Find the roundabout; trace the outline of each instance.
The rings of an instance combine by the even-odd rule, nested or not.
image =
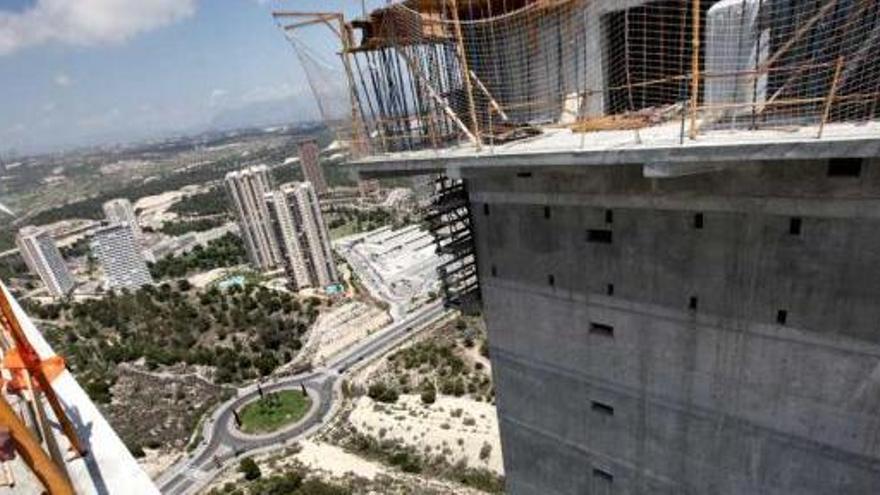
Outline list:
[[[311,407],[312,401],[308,395],[294,390],[283,390],[269,394],[246,405],[238,412],[239,429],[246,434],[262,434],[275,432],[285,426],[298,421],[304,417]]]
[[[294,429],[315,416],[318,411],[322,401],[321,393],[311,387],[307,388],[304,383],[300,381],[300,385],[290,384],[282,388],[274,388],[260,396],[251,398],[249,402],[240,403],[233,411],[231,420],[228,424],[228,433],[233,436],[245,441],[274,437]]]
[[[331,359],[323,366],[302,374],[273,377],[264,382],[240,388],[236,396],[222,404],[207,418],[201,429],[202,439],[197,448],[160,476],[157,483],[164,495],[188,495],[194,493],[207,484],[226,466],[233,464],[243,455],[253,455],[282,448],[306,437],[326,423],[341,401],[340,378],[350,370],[381,355],[388,349],[412,336],[414,329],[425,329],[448,314],[442,303],[438,302],[420,308]],[[256,429],[250,434],[239,428],[239,421],[244,425],[243,411],[271,395],[283,393],[288,397],[288,402],[254,411],[255,417],[248,422]],[[292,402],[293,396],[286,393],[298,394],[299,401]],[[259,431],[258,425],[268,428]]]

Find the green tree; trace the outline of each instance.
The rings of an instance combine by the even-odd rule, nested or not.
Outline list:
[[[243,474],[245,480],[252,481],[260,478],[262,475],[261,471],[259,467],[253,459],[248,457],[241,460],[239,466],[239,472]]]
[[[421,395],[421,399],[422,403],[427,404],[433,404],[436,400],[436,388],[432,382],[426,380],[422,386]]]

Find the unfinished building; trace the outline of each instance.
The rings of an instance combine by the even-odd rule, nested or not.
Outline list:
[[[874,0],[613,0],[412,0],[390,5],[342,26],[342,62],[348,69],[352,121],[346,135],[364,153],[352,163],[363,177],[438,174],[438,195],[430,221],[441,252],[459,255],[461,265],[444,268],[451,304],[480,303],[488,326],[508,492],[515,494],[864,494],[880,492],[880,276],[880,215],[880,3]]]

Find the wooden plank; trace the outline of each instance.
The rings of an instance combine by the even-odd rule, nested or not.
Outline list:
[[[490,104],[497,113],[501,116],[504,121],[509,121],[508,117],[500,105],[486,87],[483,83],[474,72],[473,70],[470,70],[469,73],[479,88],[489,100]]]
[[[470,117],[472,122],[473,130],[472,134],[476,139],[475,145],[478,151],[480,149],[479,126],[476,115],[476,110],[470,77],[468,76],[469,70],[463,42],[463,37],[460,20],[459,21],[457,0],[451,0],[452,8],[452,14],[457,41],[456,45],[462,72],[462,77],[467,94]]]
[[[692,82],[690,113],[690,125],[689,136],[692,140],[696,138],[697,132],[697,115],[700,81],[699,59],[700,39],[700,16],[701,18],[700,0],[692,0],[692,23],[693,27],[692,32]]]
[[[829,116],[834,97],[836,93],[840,77],[844,62],[844,57],[842,56],[838,58],[830,90],[824,107],[822,120],[818,132],[817,139],[821,139],[825,125]]]
[[[0,425],[8,429],[9,433],[15,444],[17,452],[41,482],[49,493],[53,495],[76,495],[70,483],[60,469],[45,452],[36,438],[15,412],[4,396],[0,393]]]

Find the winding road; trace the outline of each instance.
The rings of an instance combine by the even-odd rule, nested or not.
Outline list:
[[[333,411],[340,397],[336,390],[343,375],[351,369],[378,357],[416,332],[424,329],[449,314],[441,302],[435,302],[416,309],[355,345],[334,356],[323,366],[306,373],[285,377],[278,377],[260,384],[264,393],[305,387],[313,401],[313,406],[304,418],[295,424],[271,434],[256,436],[243,434],[237,430],[233,423],[233,411],[260,397],[256,384],[238,390],[237,396],[219,406],[205,422],[202,433],[204,439],[195,451],[164,472],[156,482],[162,493],[168,495],[183,495],[195,493],[209,483],[224,468],[242,455],[279,449],[305,437],[327,422],[333,415]]]

